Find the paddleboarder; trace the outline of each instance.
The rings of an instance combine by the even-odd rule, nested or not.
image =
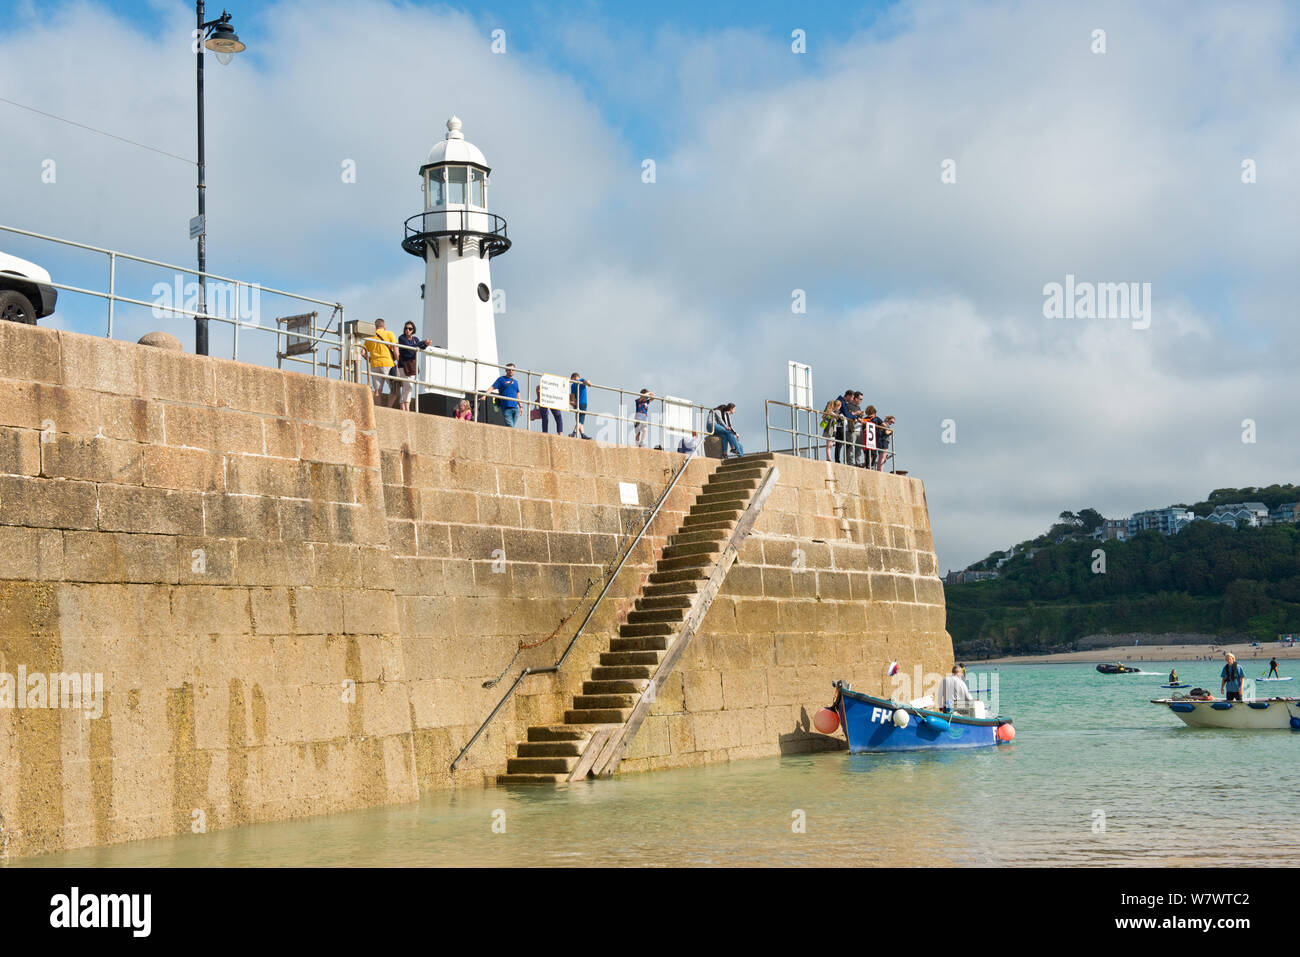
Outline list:
[[[1176,668],[1171,670],[1169,677],[1169,683],[1173,685],[1178,683],[1178,677],[1177,673]]]
[[[1266,677],[1280,677],[1278,670],[1278,663],[1276,657],[1273,657],[1270,661],[1270,671]]]

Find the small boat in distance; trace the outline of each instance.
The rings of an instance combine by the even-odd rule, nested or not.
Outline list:
[[[1178,689],[1190,687],[1190,685],[1186,683],[1170,683],[1160,685],[1162,688],[1171,689]]]
[[[1122,663],[1103,663],[1096,666],[1097,671],[1104,674],[1119,674],[1140,673],[1141,669],[1121,664]]]
[[[1010,719],[984,716],[984,702],[972,701],[967,713],[938,711],[899,702],[852,690],[841,681],[835,681],[836,698],[831,710],[839,717],[838,726],[843,728],[851,753],[974,748],[1009,743],[1016,735]]]
[[[1153,699],[1151,703],[1167,708],[1191,727],[1242,729],[1300,730],[1300,697],[1279,697],[1232,702],[1212,699],[1178,698]]]

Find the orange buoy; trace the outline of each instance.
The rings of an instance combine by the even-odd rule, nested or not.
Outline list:
[[[834,711],[827,708],[822,708],[814,715],[813,722],[815,729],[824,734],[832,734],[839,728],[839,715]]]
[[[1014,738],[1016,733],[1013,725],[1007,723],[1001,725],[997,728],[996,735],[999,742],[1004,743],[1010,743]]]

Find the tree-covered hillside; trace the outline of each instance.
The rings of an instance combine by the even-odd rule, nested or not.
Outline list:
[[[1029,653],[1067,649],[1083,635],[1110,632],[1246,634],[1268,641],[1280,633],[1300,632],[1300,526],[1287,524],[1237,530],[1208,522],[1195,522],[1173,537],[1149,531],[1129,541],[1100,542],[1088,537],[1100,516],[1093,509],[1066,513],[1046,534],[1019,546],[996,580],[947,586],[948,627],[959,655],[970,657],[1000,653]],[[1206,515],[1218,504],[1257,500],[1271,507],[1300,498],[1296,486],[1274,486],[1263,489],[1226,489],[1213,491],[1208,501],[1186,506]],[[997,552],[972,568],[992,567],[1005,553]]]

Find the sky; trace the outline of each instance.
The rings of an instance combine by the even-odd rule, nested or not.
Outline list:
[[[419,319],[423,264],[400,250],[403,221],[421,208],[417,171],[453,113],[493,167],[491,208],[508,220],[513,249],[492,261],[493,284],[506,294],[496,327],[503,361],[711,404],[733,400],[746,449],[764,449],[763,399],[787,400],[787,360],[810,363],[819,405],[851,386],[896,420],[898,465],[924,481],[941,570],[960,567],[1044,530],[1061,510],[1094,507],[1109,517],[1205,496],[1212,488],[1296,481],[1300,431],[1295,405],[1300,268],[1300,4],[950,2],[946,0],[858,4],[430,4],[381,0],[227,1],[246,52],[205,69],[209,271],[345,304],[349,318]],[[0,101],[0,223],[186,266],[195,260],[186,225],[195,211],[194,8],[179,3],[0,2],[0,97],[153,147],[132,146]],[[1045,287],[1075,283],[1136,283],[1150,294],[1148,319],[1048,316]],[[0,249],[45,264],[60,282],[105,289],[105,257],[60,249],[0,231]],[[47,325],[104,334],[103,302],[65,293]],[[117,290],[149,301],[158,270],[123,268]],[[114,334],[139,335],[159,321],[120,309]],[[283,315],[290,307],[264,296],[262,311]]]

